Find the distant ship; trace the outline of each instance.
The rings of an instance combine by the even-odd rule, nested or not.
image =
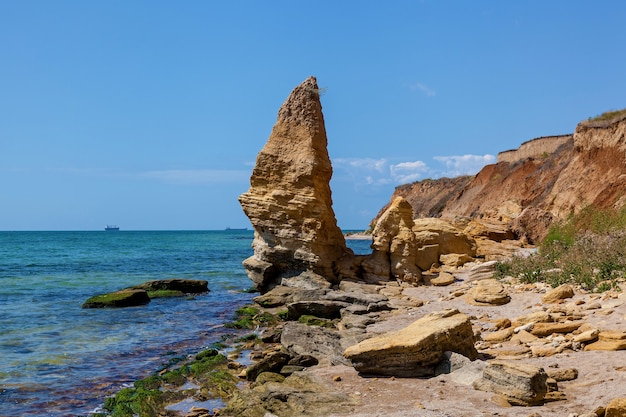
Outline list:
[[[228,227],[224,230],[229,231],[247,231],[247,228],[232,228]]]
[[[106,225],[104,230],[107,231],[119,231],[119,227],[114,225]]]

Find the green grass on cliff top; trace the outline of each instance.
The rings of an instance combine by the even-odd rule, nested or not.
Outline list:
[[[590,117],[587,121],[592,122],[596,122],[611,121],[614,119],[620,118],[626,116],[626,109],[621,109],[623,110],[616,110],[608,111],[599,115],[594,117]]]

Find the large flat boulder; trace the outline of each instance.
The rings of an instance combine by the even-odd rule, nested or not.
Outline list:
[[[344,356],[351,361],[356,370],[364,374],[371,375],[406,377],[417,377],[434,375],[436,365],[442,360],[446,351],[459,353],[473,360],[477,357],[477,352],[474,346],[474,336],[469,317],[457,310],[447,310],[429,314],[403,329],[367,339],[345,350]]]

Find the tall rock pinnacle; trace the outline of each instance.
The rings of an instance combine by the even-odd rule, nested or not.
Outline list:
[[[259,154],[251,178],[251,188],[239,197],[240,204],[252,224],[255,234],[253,245],[254,255],[243,262],[257,289],[263,292],[280,283],[281,279],[295,276],[306,271],[315,272],[331,282],[338,281],[338,263],[345,256],[352,253],[346,246],[345,239],[337,224],[332,205],[330,183],[332,168],[327,149],[327,139],[317,83],[315,77],[310,77],[293,90],[279,111],[277,121],[266,144]]]

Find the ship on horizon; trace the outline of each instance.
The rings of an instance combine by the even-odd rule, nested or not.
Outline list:
[[[107,231],[118,231],[120,230],[118,226],[114,225],[106,225],[104,230]]]

